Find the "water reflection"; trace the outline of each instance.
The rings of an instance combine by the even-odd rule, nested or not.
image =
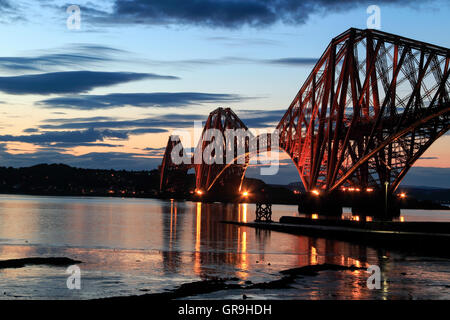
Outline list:
[[[175,243],[179,241],[185,241],[186,237],[178,233],[192,233],[193,245],[192,255],[193,265],[193,272],[201,278],[206,278],[212,275],[222,276],[226,274],[246,280],[253,274],[260,272],[270,272],[272,266],[281,268],[279,269],[326,263],[360,267],[367,267],[369,259],[373,263],[378,263],[375,251],[363,246],[327,239],[288,235],[266,230],[261,230],[221,223],[222,220],[249,221],[248,204],[203,204],[198,202],[191,206],[193,221],[191,231],[182,228],[175,223],[178,210],[177,204],[172,201],[170,215],[166,220],[170,230],[164,233],[168,239],[163,243],[168,243],[167,252],[163,253],[167,270],[171,272],[177,271],[175,262],[179,263],[180,259],[176,258],[180,253],[173,248],[181,247]],[[282,259],[277,258],[282,254]],[[359,274],[360,270],[354,273]],[[171,259],[167,259],[170,255]]]
[[[164,248],[168,248],[162,252],[164,266],[165,273],[175,273],[179,271],[179,267],[181,263],[180,251],[177,246],[179,238],[181,237],[181,230],[183,229],[186,205],[183,202],[179,203],[171,199],[169,203],[165,203],[162,207],[163,240],[162,243]]]
[[[400,287],[392,287],[392,282],[401,273],[412,274],[416,272],[410,263],[392,263],[390,252],[370,248],[365,246],[327,239],[293,235],[220,223],[224,220],[245,221],[254,221],[255,206],[251,204],[203,204],[172,200],[168,201],[127,199],[101,199],[25,197],[15,196],[7,199],[0,197],[0,258],[4,259],[37,256],[63,255],[84,261],[83,270],[88,278],[90,274],[102,273],[109,276],[92,277],[93,286],[82,293],[88,296],[108,295],[126,286],[133,292],[146,284],[155,292],[173,284],[214,277],[237,277],[243,281],[264,282],[277,277],[280,270],[308,265],[328,263],[366,268],[372,264],[379,265],[383,273],[384,288],[379,292],[372,292],[365,287],[366,275],[362,269],[347,273],[331,272],[326,275],[328,285],[337,297],[348,297],[360,299],[373,297],[388,298]],[[0,285],[11,289],[19,279],[26,279],[26,269],[8,270],[0,270]],[[35,269],[36,282],[29,280],[30,290],[44,290],[38,286],[48,276],[49,270],[45,269]],[[274,215],[294,215],[297,207],[274,205]],[[318,288],[309,288],[307,298],[330,298]],[[411,295],[420,292],[420,288],[411,287]],[[112,277],[118,278],[116,286],[110,283]],[[99,287],[107,287],[103,293],[98,291]],[[309,287],[311,283],[305,283],[304,290]],[[41,295],[55,296],[54,292]]]

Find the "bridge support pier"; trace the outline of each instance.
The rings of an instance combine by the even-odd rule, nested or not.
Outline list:
[[[298,207],[299,213],[308,214],[317,214],[325,216],[341,216],[343,212],[343,207],[352,207],[352,215],[365,216],[370,216],[379,219],[389,219],[400,216],[400,201],[392,194],[385,195],[383,192],[367,192],[363,191],[359,192],[348,192],[336,191],[328,193],[321,193],[317,192],[309,192],[301,195]]]
[[[268,203],[256,203],[256,222],[272,222],[272,204]]]
[[[381,192],[380,193],[370,194],[365,193],[356,195],[351,200],[350,205],[352,208],[352,214],[362,216],[370,216],[378,218],[384,218],[389,219],[400,216],[400,204],[393,194],[389,194],[386,200],[386,195]]]
[[[342,216],[342,206],[341,199],[334,193],[322,194],[311,192],[307,192],[309,193],[302,194],[300,198],[300,202],[298,208],[299,213],[312,214],[318,214],[326,216]]]

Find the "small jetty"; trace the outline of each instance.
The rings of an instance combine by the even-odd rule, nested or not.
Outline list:
[[[307,236],[332,239],[367,245],[378,248],[395,249],[401,249],[402,251],[435,256],[450,257],[450,223],[446,222],[407,222],[385,221],[360,221],[304,218],[300,217],[285,216],[280,218],[279,222],[265,222],[260,221],[248,222],[222,221],[226,223],[243,226]]]

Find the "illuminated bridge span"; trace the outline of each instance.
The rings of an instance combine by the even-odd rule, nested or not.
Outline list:
[[[450,49],[445,48],[375,30],[350,29],[331,41],[277,126],[279,137],[279,147],[289,155],[297,169],[305,189],[309,191],[317,189],[332,191],[342,187],[350,187],[383,189],[386,184],[392,194],[414,163],[430,146],[434,141],[447,132],[450,127],[450,86],[449,73]],[[247,164],[213,165],[203,163],[195,165],[196,187],[200,190],[208,190],[216,183],[231,176],[238,176],[242,180]],[[223,130],[227,128],[246,128],[240,119],[229,109],[219,108],[210,114],[205,127]],[[161,168],[161,191],[170,185],[170,172],[189,169],[188,165],[175,167],[167,156],[172,147],[170,139]],[[205,143],[200,142],[197,148],[205,149]]]

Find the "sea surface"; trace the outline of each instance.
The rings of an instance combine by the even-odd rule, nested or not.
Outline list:
[[[345,271],[322,271],[316,276],[298,277],[289,289],[276,289],[226,290],[188,297],[192,299],[202,298],[217,299],[227,298],[240,299],[244,293],[250,299],[450,299],[450,259],[405,255],[398,253],[340,241],[286,234],[272,231],[258,231],[252,228],[223,224],[221,220],[251,221],[255,220],[255,204],[205,204],[185,201],[121,198],[56,197],[10,195],[0,195],[0,260],[17,258],[61,256],[83,261],[77,265],[81,271],[81,289],[68,289],[66,267],[44,266],[28,266],[21,268],[0,269],[0,299],[88,299],[162,292],[173,289],[182,284],[215,277],[233,278],[241,284],[266,282],[280,278],[279,271],[300,266],[329,263],[366,268],[370,265],[378,265],[381,271],[381,288],[372,290],[367,287],[368,274],[365,270]],[[402,219],[406,221],[450,221],[450,211],[402,210]],[[273,220],[286,215],[297,216],[297,206],[273,205]]]

